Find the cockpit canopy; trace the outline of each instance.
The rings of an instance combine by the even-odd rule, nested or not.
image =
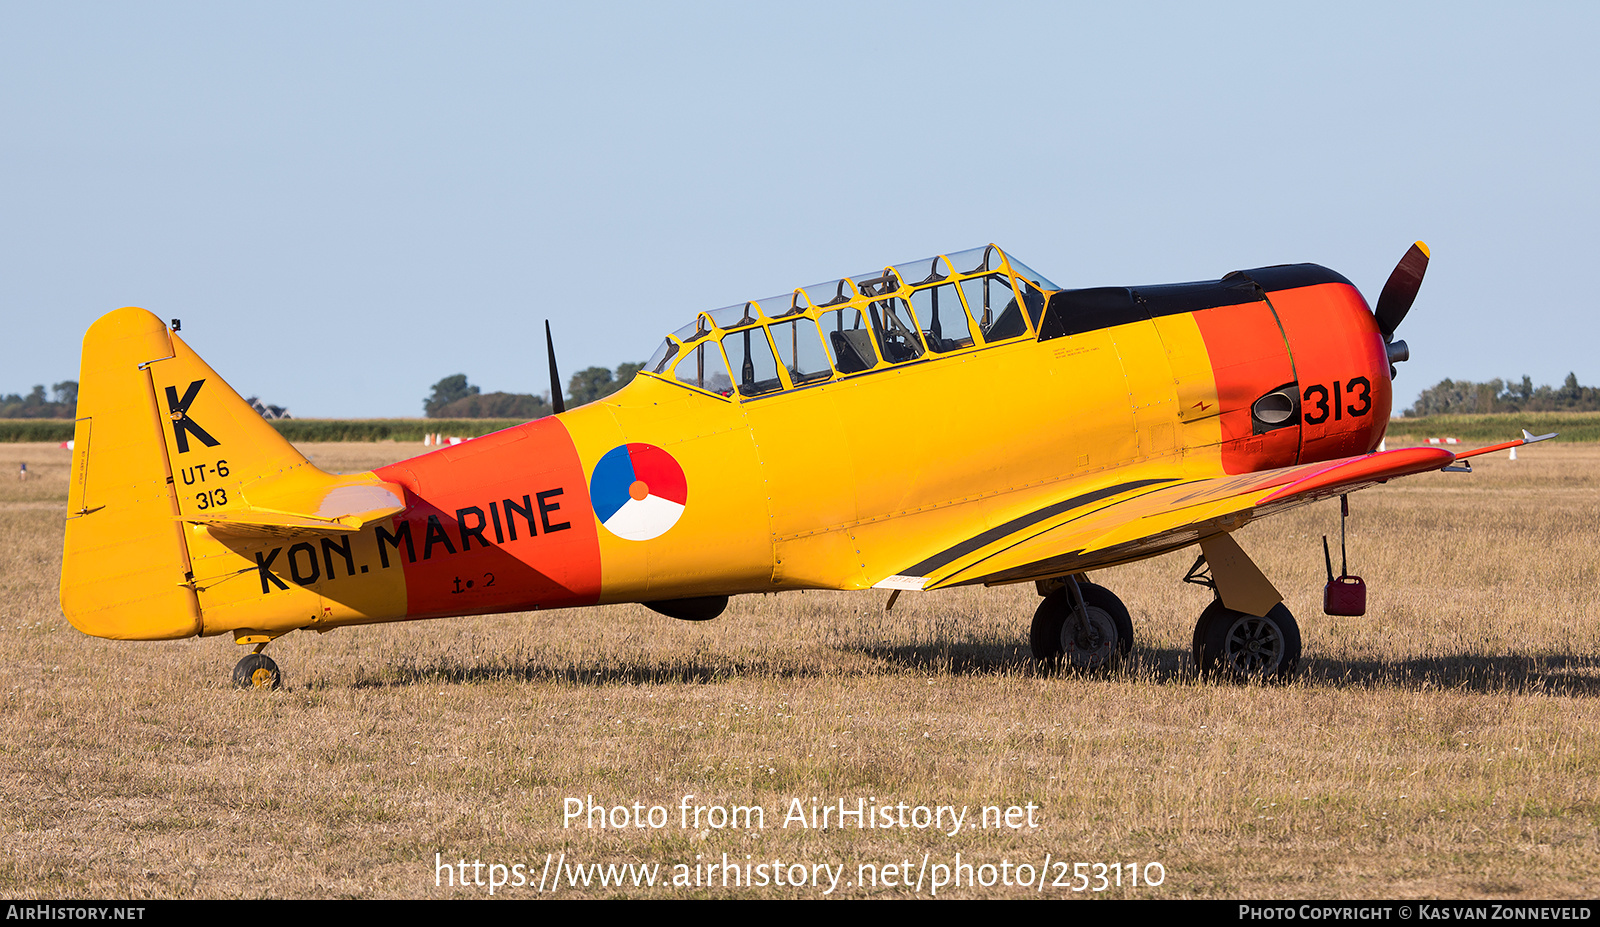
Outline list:
[[[1060,287],[992,245],[895,265],[877,271],[825,282],[699,314],[693,321],[670,334],[646,364],[644,371],[717,396],[750,398],[1020,338],[1036,332],[1049,293]]]

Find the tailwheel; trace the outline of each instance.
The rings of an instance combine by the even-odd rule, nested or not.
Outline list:
[[[261,653],[251,653],[240,660],[234,669],[232,678],[235,686],[240,688],[279,689],[282,684],[282,675],[275,661]]]
[[[1203,676],[1221,676],[1239,681],[1283,679],[1293,675],[1301,654],[1301,638],[1297,623],[1285,605],[1280,602],[1265,615],[1259,617],[1226,608],[1219,598],[1206,608],[1197,622],[1193,640],[1194,657]]]
[[[1087,621],[1080,620],[1070,587],[1055,590],[1045,597],[1036,611],[1030,633],[1030,647],[1035,660],[1048,667],[1064,666],[1086,669],[1101,669],[1130,652],[1133,640],[1132,622],[1128,610],[1115,595],[1103,587],[1080,581],[1077,586],[1082,598]]]

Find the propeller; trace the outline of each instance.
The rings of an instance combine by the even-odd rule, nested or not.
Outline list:
[[[1417,240],[1401,259],[1383,287],[1373,313],[1388,349],[1392,379],[1396,372],[1394,365],[1409,359],[1409,349],[1404,341],[1394,341],[1394,333],[1409,311],[1416,297],[1427,268],[1430,253],[1426,243]]]
[[[551,399],[554,412],[558,415],[564,413],[565,407],[560,382],[549,321],[545,319],[549,371],[551,384]]]

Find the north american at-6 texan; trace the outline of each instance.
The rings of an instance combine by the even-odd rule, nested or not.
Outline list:
[[[1187,577],[1215,590],[1194,631],[1195,658],[1202,671],[1239,677],[1292,673],[1302,649],[1295,619],[1231,534],[1255,518],[1537,439],[1532,436],[1460,454],[1435,446],[1379,451],[1391,410],[1393,365],[1409,355],[1394,333],[1416,296],[1429,255],[1420,241],[1401,259],[1373,310],[1344,276],[1316,264],[1275,265],[1180,285],[1065,289],[992,246],[911,262],[702,313],[668,337],[629,386],[599,401],[362,474],[335,475],[311,465],[153,313],[124,307],[94,322],[84,341],[61,586],[63,612],[83,633],[120,640],[165,640],[228,634],[254,650],[234,668],[239,685],[279,685],[279,669],[261,650],[280,635],[379,622],[635,602],[677,619],[715,618],[734,595],[808,589],[930,591],[966,584],[1035,583],[1042,597],[1029,633],[1033,656],[1044,663],[1100,667],[1127,653],[1134,639],[1128,608],[1087,573],[1196,545],[1202,553]]]

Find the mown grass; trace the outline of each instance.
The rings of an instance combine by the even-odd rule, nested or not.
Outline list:
[[[902,596],[887,615],[882,592],[741,597],[715,622],[680,623],[634,606],[421,622],[286,637],[270,647],[289,679],[278,693],[237,692],[226,679],[241,650],[221,640],[142,644],[87,639],[61,620],[54,592],[65,496],[65,452],[36,447],[0,448],[0,474],[25,452],[36,480],[0,483],[0,663],[6,698],[0,712],[0,891],[16,897],[484,897],[487,888],[435,886],[435,857],[544,866],[547,853],[582,862],[762,861],[844,864],[851,882],[860,863],[1041,861],[1162,862],[1163,886],[1107,889],[1112,897],[1592,897],[1600,883],[1600,598],[1593,530],[1600,512],[1600,446],[1545,446],[1481,461],[1473,474],[1425,474],[1352,496],[1351,568],[1372,586],[1366,619],[1320,616],[1321,534],[1337,532],[1337,509],[1325,504],[1261,521],[1237,535],[1287,595],[1305,636],[1304,672],[1285,686],[1200,684],[1187,653],[1194,619],[1210,594],[1177,582],[1191,558],[1181,554],[1097,574],[1131,606],[1139,642],[1134,657],[1104,676],[1041,675],[1024,658],[1027,621],[1038,599],[1028,586]],[[805,830],[781,827],[788,802],[815,798],[965,805],[1038,805],[1039,828],[971,830],[949,837],[922,830]],[[590,796],[605,804],[741,803],[766,808],[766,828],[623,830],[563,827],[563,800]],[[420,446],[312,445],[306,452],[327,469],[360,469],[421,450]],[[602,889],[562,890],[562,895],[817,897],[815,888]],[[960,897],[1024,897],[1034,892],[1001,885],[949,892]],[[902,897],[908,889],[846,886],[837,895]]]

